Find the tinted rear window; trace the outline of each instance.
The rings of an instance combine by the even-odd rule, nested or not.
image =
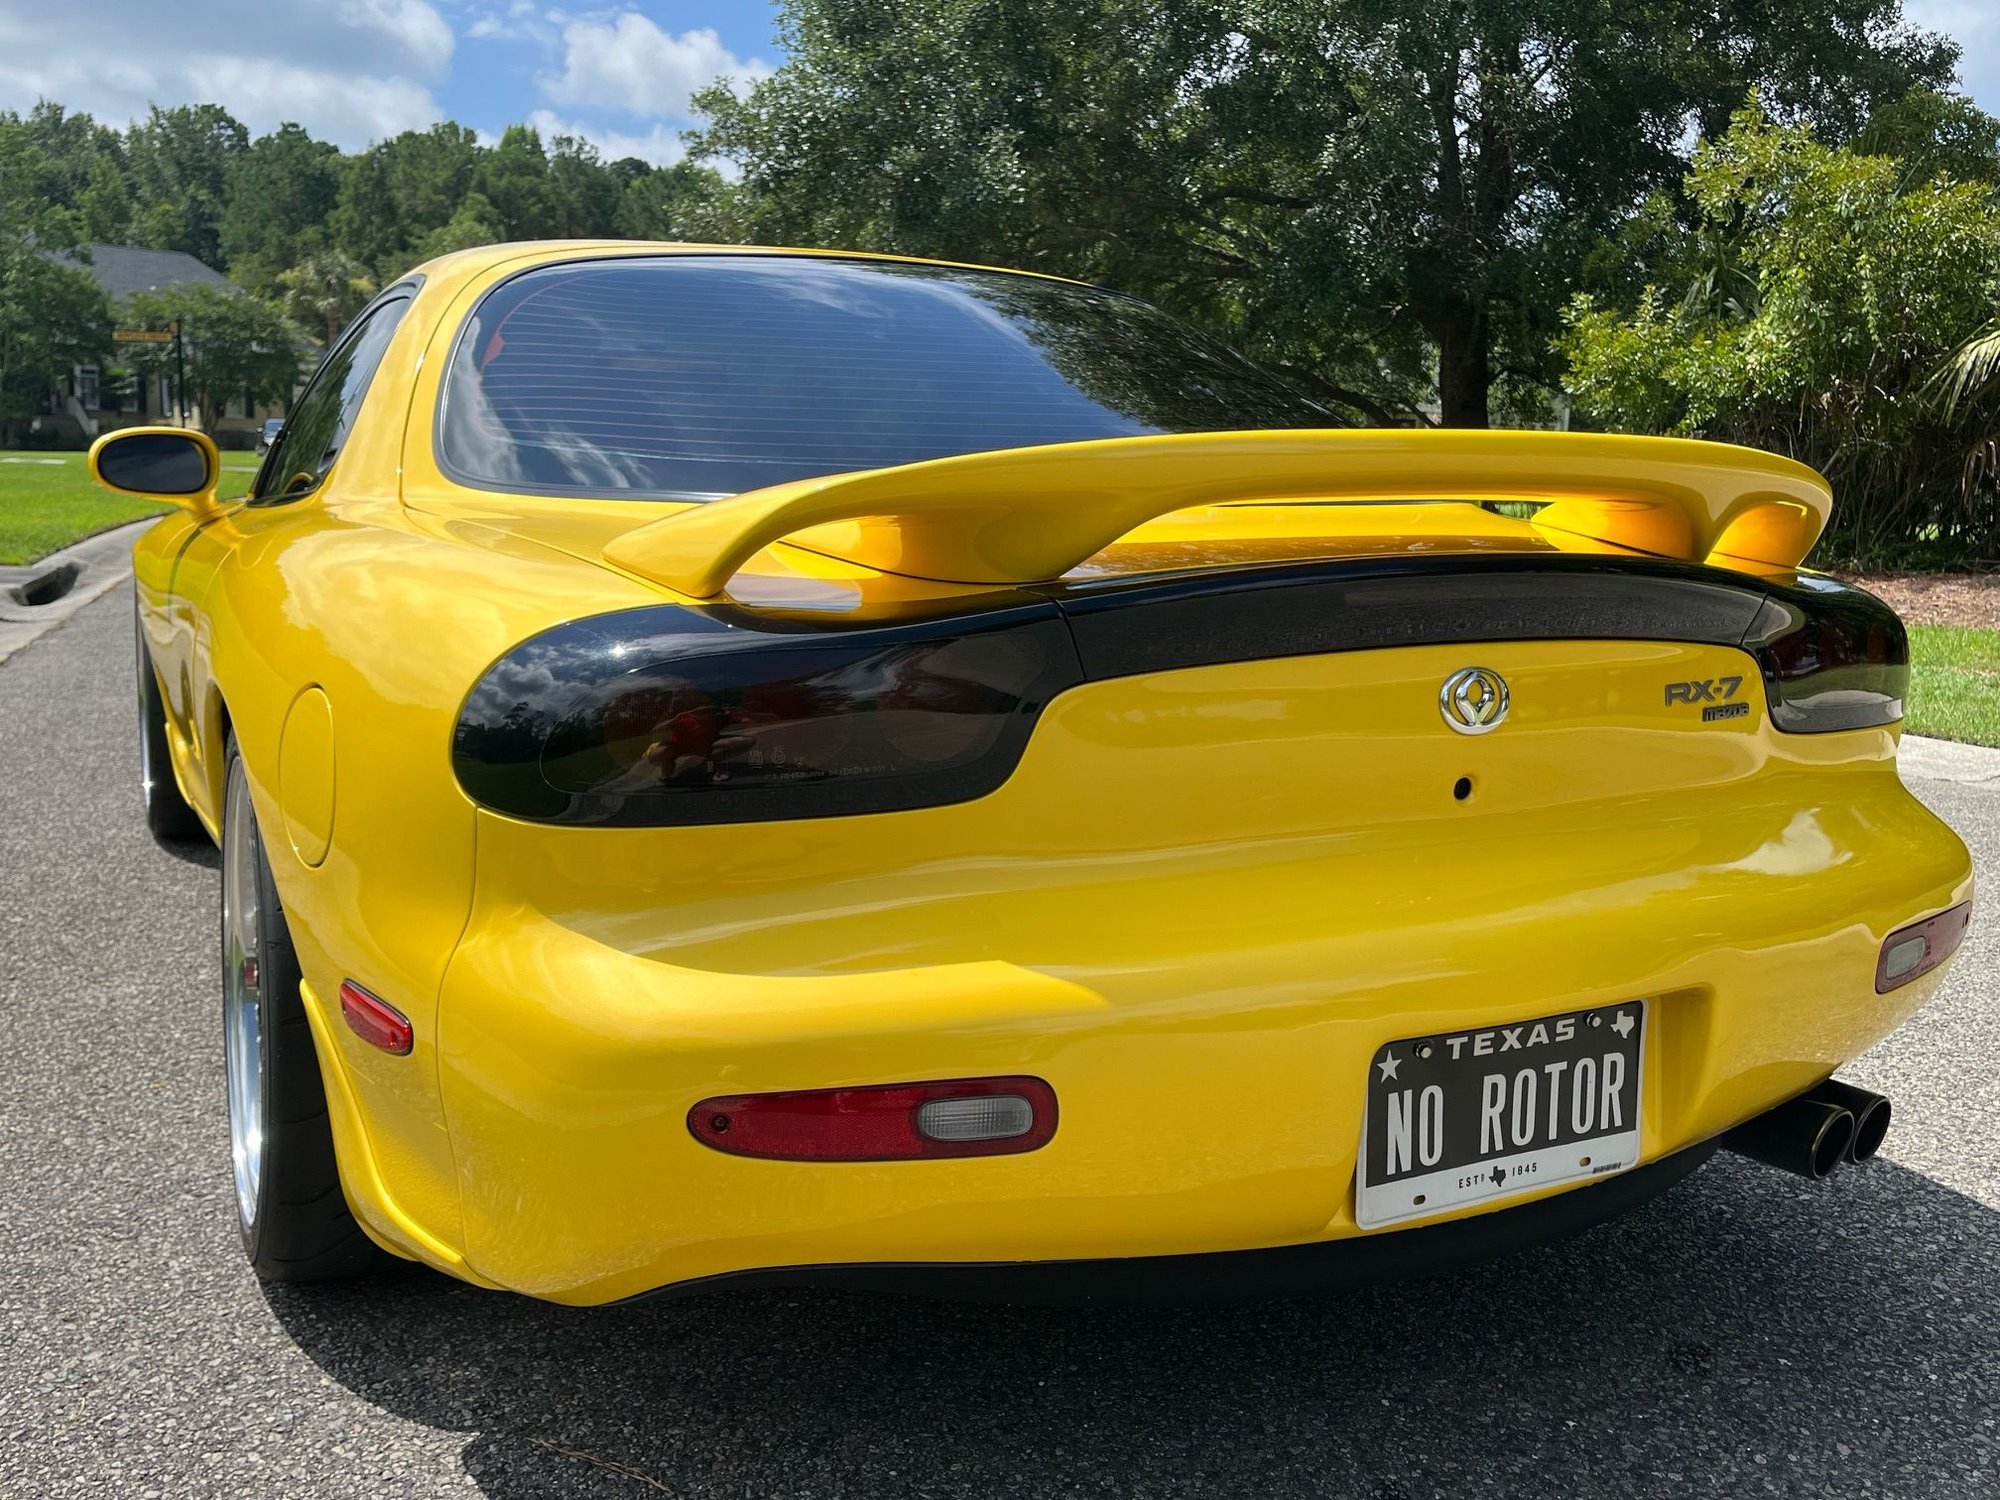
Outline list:
[[[716,254],[562,264],[517,276],[488,293],[461,333],[443,388],[438,450],[448,472],[473,485],[595,495],[716,496],[809,477],[1000,448],[1163,432],[1330,426],[1330,414],[1231,351],[1134,298],[1008,273],[799,257]]]

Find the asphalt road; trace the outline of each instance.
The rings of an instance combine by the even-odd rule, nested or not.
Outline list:
[[[493,1496],[1291,1495],[2000,1496],[2000,927],[1988,909],[1944,996],[1849,1075],[1898,1096],[1887,1159],[1815,1187],[1730,1157],[1635,1214],[1566,1244],[1440,1280],[1288,1305],[1131,1311],[1020,1309],[853,1296],[762,1293],[582,1314],[475,1290],[417,1271],[333,1290],[260,1290],[239,1259],[231,1220],[213,957],[217,878],[213,858],[183,862],[149,844],[135,802],[127,589],[118,589],[0,668],[0,1495]],[[2000,784],[1917,786],[1973,843],[1986,870],[2000,857]]]

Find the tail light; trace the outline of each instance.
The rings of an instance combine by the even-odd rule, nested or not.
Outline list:
[[[1897,930],[1885,940],[1879,956],[1875,987],[1878,993],[1886,993],[1929,972],[1945,961],[1960,945],[1969,927],[1971,904],[1963,903],[1933,917]]]
[[[1902,720],[1909,675],[1909,653],[1906,629],[1890,607],[1863,590],[1829,579],[1801,574],[1797,584],[1766,600],[1745,643],[1753,649],[1762,668],[1772,722],[1780,731],[1814,733],[1888,725]]]
[[[787,1160],[868,1161],[1017,1154],[1038,1149],[1052,1139],[1057,1123],[1056,1096],[1048,1084],[1037,1077],[1015,1076],[837,1089],[724,1096],[703,1100],[688,1113],[689,1130],[702,1143],[729,1154]]]
[[[683,825],[872,813],[968,800],[994,790],[1011,773],[1046,702],[1082,677],[1068,631],[1052,604],[1026,602],[962,618],[836,629],[713,610],[660,607],[576,622],[534,638],[495,663],[465,703],[454,741],[454,767],[466,792],[493,810],[540,821],[621,825]]]

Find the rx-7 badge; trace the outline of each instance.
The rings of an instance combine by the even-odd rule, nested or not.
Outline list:
[[[1665,684],[1665,704],[1671,707],[1676,704],[1702,704],[1701,719],[1705,722],[1747,717],[1751,708],[1747,702],[1732,702],[1744,679],[1740,676],[1728,676],[1715,679],[1703,679]]]
[[[1665,703],[1670,706],[1679,703],[1722,703],[1733,699],[1744,679],[1739,675],[1719,678],[1669,683],[1665,685]]]

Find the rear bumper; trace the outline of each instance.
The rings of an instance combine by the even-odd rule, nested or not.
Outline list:
[[[1879,996],[1873,978],[1888,933],[1971,897],[1967,850],[1898,780],[1887,729],[1786,736],[1755,714],[1710,723],[1665,702],[1660,684],[1749,673],[1755,663],[1729,648],[1646,641],[1482,642],[1477,662],[1514,686],[1506,732],[1469,738],[1443,725],[1438,686],[1468,659],[1457,645],[1263,659],[1092,682],[1052,700],[1010,779],[988,795],[944,806],[863,816],[650,828],[535,825],[480,812],[470,918],[412,1058],[353,1057],[358,1093],[434,1068],[458,1183],[460,1220],[433,1235],[462,1253],[461,1274],[548,1299],[588,1304],[770,1267],[1147,1260],[1365,1240],[1401,1248],[1431,1227],[1603,1188],[1571,1184],[1367,1232],[1356,1225],[1354,1183],[1368,1065],[1383,1044],[1646,1000],[1639,1165],[1662,1162],[1817,1084],[1900,1023],[1936,990],[1942,970]],[[713,1096],[1012,1075],[1045,1079],[1061,1101],[1054,1139],[1021,1155],[942,1160],[807,1162],[726,1156],[690,1134],[689,1109]],[[405,1141],[374,1143],[391,1191]]]
[[[1889,931],[1970,897],[1965,848],[1877,763],[1763,779],[1732,804],[1691,798],[1685,815],[1607,833],[1601,808],[1548,812],[1490,844],[1372,841],[1363,871],[1338,847],[1251,862],[1232,850],[1200,875],[1228,904],[1182,902],[1183,867],[1090,878],[1096,963],[1048,962],[1062,889],[1031,909],[986,892],[959,962],[901,962],[888,950],[802,973],[774,941],[767,969],[674,962],[636,939],[648,916],[552,915],[497,875],[487,880],[441,995],[437,1066],[462,1190],[464,1267],[478,1279],[564,1303],[594,1304],[768,1268],[843,1267],[842,1278],[905,1277],[911,1264],[1101,1261],[1154,1264],[1240,1251],[1357,1242],[1346,1275],[1401,1261],[1440,1222],[1470,1221],[1466,1244],[1506,1250],[1572,1210],[1524,1211],[1569,1196],[1610,1212],[1655,1177],[1632,1175],[1366,1233],[1353,1220],[1364,1070],[1382,1042],[1641,998],[1649,1000],[1640,1163],[1664,1164],[1828,1076],[1926,1002],[1945,971],[1877,996],[1876,955]],[[1061,1127],[1048,1146],[1025,1155],[946,1161],[808,1163],[723,1156],[690,1136],[687,1111],[713,1095],[1014,1074],[1045,1078],[1060,1097]],[[746,954],[745,909],[720,902],[675,917]],[[886,893],[805,871],[824,923]],[[903,888],[896,932],[921,929],[928,902],[955,903],[936,876]],[[506,867],[532,883],[603,878],[602,864],[566,870],[507,849]],[[582,830],[568,847],[603,851],[608,834]],[[1447,895],[1436,890],[1445,858],[1458,861]],[[482,856],[507,845],[482,832]]]

